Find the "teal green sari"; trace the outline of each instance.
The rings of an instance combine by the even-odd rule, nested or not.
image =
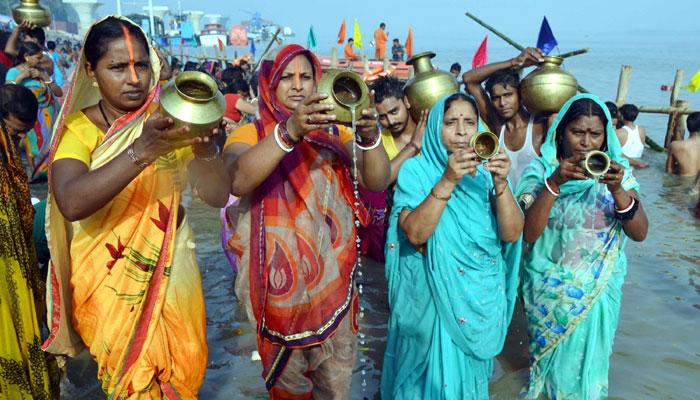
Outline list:
[[[609,360],[619,315],[621,291],[627,264],[624,249],[627,239],[620,222],[615,218],[614,201],[605,184],[592,179],[569,181],[560,187],[561,193],[551,210],[549,220],[542,234],[533,244],[525,256],[522,289],[528,323],[532,363],[528,385],[523,392],[524,397],[533,399],[543,394],[552,399],[598,399],[607,397]],[[611,122],[607,107],[597,96],[582,94],[572,98],[564,105],[550,128],[541,149],[542,156],[533,160],[523,173],[516,192],[519,199],[536,197],[544,187],[544,180],[552,174],[559,165],[555,141],[556,128],[574,101],[584,98],[595,100]],[[639,186],[621,152],[621,147],[612,125],[609,121],[606,127],[607,154],[626,169],[622,184],[625,190],[639,190]]]
[[[445,97],[430,110],[421,155],[405,162],[400,170],[390,218],[386,249],[386,274],[389,290],[388,298],[391,311],[382,375],[381,392],[383,399],[488,399],[488,386],[495,356],[501,351],[513,309],[518,277],[517,270],[520,258],[521,242],[505,243],[499,239],[497,222],[490,201],[490,195],[493,185],[491,174],[479,166],[475,176],[466,175],[454,191],[433,234],[427,241],[425,256],[410,244],[398,223],[399,215],[403,209],[413,210],[424,201],[444,171],[448,157],[441,138]]]

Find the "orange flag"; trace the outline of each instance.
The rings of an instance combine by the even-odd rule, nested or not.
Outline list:
[[[407,38],[404,45],[407,58],[411,58],[413,55],[413,32],[412,27],[409,27],[409,30]]]
[[[339,30],[338,37],[338,44],[342,45],[343,43],[344,45],[346,34],[346,25],[345,20],[343,20]]]

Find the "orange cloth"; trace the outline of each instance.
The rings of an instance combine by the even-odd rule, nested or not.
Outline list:
[[[355,60],[359,58],[355,52],[354,53],[353,47],[349,42],[344,48],[344,55],[347,60]]]
[[[378,27],[374,32],[375,48],[375,59],[382,60],[385,58],[386,48],[386,44],[388,40],[388,36],[384,30]]]
[[[234,143],[243,143],[252,146],[258,144],[257,131],[254,123],[248,123],[233,131],[226,140],[224,148],[226,148]],[[351,129],[345,126],[338,125],[339,136],[342,143],[347,143],[353,139],[353,134]]]

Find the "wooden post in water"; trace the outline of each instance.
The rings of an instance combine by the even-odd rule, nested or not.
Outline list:
[[[386,53],[383,62],[383,71],[385,72],[389,72],[389,68],[390,64],[389,59],[387,54]]]
[[[338,51],[336,47],[333,47],[331,50],[331,55],[330,64],[331,68],[336,68],[338,63]]]
[[[618,107],[626,103],[629,84],[629,82],[631,75],[632,67],[628,65],[622,65],[620,75],[618,86],[616,99],[615,103],[616,103]]]
[[[680,93],[684,72],[682,69],[678,69],[676,73],[673,86],[669,103],[671,107],[676,107]],[[669,114],[669,118],[667,126],[667,130],[664,142],[664,147],[668,149],[668,146],[672,140],[674,133],[680,117],[678,112],[673,112]]]
[[[367,74],[371,71],[370,70],[368,60],[368,56],[365,54],[363,54],[363,65],[364,73]]]
[[[673,107],[679,110],[669,114],[669,122],[668,129],[664,144],[664,148],[668,148],[671,142],[677,140],[683,140],[685,129],[685,122],[687,118],[687,114],[683,112],[689,109],[689,102],[682,100],[676,100]]]

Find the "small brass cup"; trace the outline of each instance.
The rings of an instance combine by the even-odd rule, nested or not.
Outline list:
[[[605,153],[598,150],[594,150],[587,153],[585,159],[581,161],[580,165],[586,172],[590,176],[594,178],[599,178],[605,174],[609,170],[610,166],[610,157]]]
[[[346,124],[352,124],[352,114],[351,109],[355,108],[355,119],[358,120],[362,117],[362,111],[369,107],[369,91],[367,86],[359,74],[353,71],[338,69],[333,69],[325,71],[318,85],[318,92],[328,93],[328,98],[324,99],[321,103],[332,104],[336,107],[328,113],[336,116],[336,122]]]
[[[498,137],[493,133],[489,131],[482,131],[484,132],[479,132],[473,135],[470,140],[470,145],[474,150],[479,158],[483,160],[489,160],[497,154],[500,146]]]

